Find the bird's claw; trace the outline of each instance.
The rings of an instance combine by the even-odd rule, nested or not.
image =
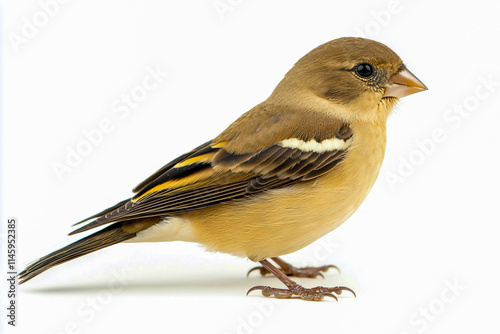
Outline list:
[[[259,270],[261,276],[266,276],[267,274],[271,274],[267,269],[261,266],[257,266],[252,268],[247,272],[247,277],[249,277],[250,273],[256,270]]]
[[[324,297],[330,297],[338,301],[337,295],[339,295],[345,290],[350,292],[356,297],[355,292],[351,289],[347,287],[342,286],[332,287],[327,287],[319,286],[311,288],[305,288],[297,284],[286,289],[273,288],[269,286],[256,286],[251,288],[247,293],[247,295],[253,291],[257,290],[261,290],[262,295],[267,297],[284,298],[291,298],[295,295],[299,296],[303,300],[315,301],[319,301],[324,299]]]

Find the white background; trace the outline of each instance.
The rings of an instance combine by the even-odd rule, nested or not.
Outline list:
[[[298,265],[335,263],[343,269],[342,276],[330,271],[324,280],[301,280],[306,286],[346,284],[354,288],[359,297],[314,303],[297,300],[275,301],[254,295],[245,297],[246,290],[257,284],[281,285],[275,278],[244,277],[253,264],[248,260],[208,253],[196,244],[121,244],[60,266],[19,287],[17,328],[6,325],[4,303],[1,312],[2,333],[85,333],[134,332],[273,333],[289,331],[351,333],[390,333],[497,332],[500,294],[498,260],[500,163],[498,134],[500,94],[500,1],[485,1],[255,1],[227,0],[183,1],[52,1],[51,16],[44,14],[46,0],[2,1],[2,233],[8,217],[18,218],[18,269],[41,256],[76,239],[65,236],[73,223],[130,196],[133,187],[171,159],[218,134],[238,116],[266,98],[292,64],[317,45],[342,36],[362,35],[385,43],[400,55],[410,69],[429,87],[429,91],[403,99],[388,123],[388,147],[382,172],[368,199],[348,222],[323,239],[285,258]],[[113,128],[90,148],[91,152],[58,180],[53,164],[64,163],[69,151],[76,148],[105,119],[109,119]],[[158,68],[169,75],[126,115],[113,112],[122,95],[139,90],[148,68]],[[230,6],[230,10],[219,14],[213,5]],[[6,259],[4,242],[0,261],[4,267]],[[2,282],[2,302],[6,302],[5,286]],[[25,26],[35,22],[35,32]]]

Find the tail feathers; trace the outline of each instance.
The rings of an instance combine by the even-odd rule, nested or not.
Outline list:
[[[30,265],[18,275],[19,280],[19,284],[23,284],[47,270],[55,266],[106,247],[128,240],[135,237],[137,233],[159,222],[162,219],[156,218],[150,218],[146,219],[139,219],[111,225],[95,233],[66,246],[43,257]]]

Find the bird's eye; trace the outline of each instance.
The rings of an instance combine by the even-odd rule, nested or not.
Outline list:
[[[355,73],[362,78],[367,78],[371,76],[374,72],[374,70],[373,65],[372,65],[369,63],[358,63],[354,68]]]

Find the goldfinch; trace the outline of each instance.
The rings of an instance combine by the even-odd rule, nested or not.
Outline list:
[[[363,201],[374,184],[382,164],[386,143],[386,120],[399,98],[428,89],[405,66],[399,56],[386,46],[376,41],[360,38],[340,38],[317,47],[298,61],[279,83],[268,99],[246,112],[218,136],[170,162],[134,188],[134,196],[78,223],[92,220],[69,235],[100,227],[104,228],[38,260],[19,274],[20,285],[50,268],[94,251],[122,242],[183,241],[200,243],[210,251],[224,252],[259,262],[261,274],[274,274],[286,287],[257,286],[248,291],[261,290],[263,295],[284,298],[296,296],[306,300],[320,300],[327,296],[334,298],[344,290],[353,291],[343,286],[306,288],[292,281],[289,276],[315,277],[330,267],[295,268],[278,257],[299,250],[335,229],[353,214]],[[273,260],[280,268],[274,266],[268,259]]]

